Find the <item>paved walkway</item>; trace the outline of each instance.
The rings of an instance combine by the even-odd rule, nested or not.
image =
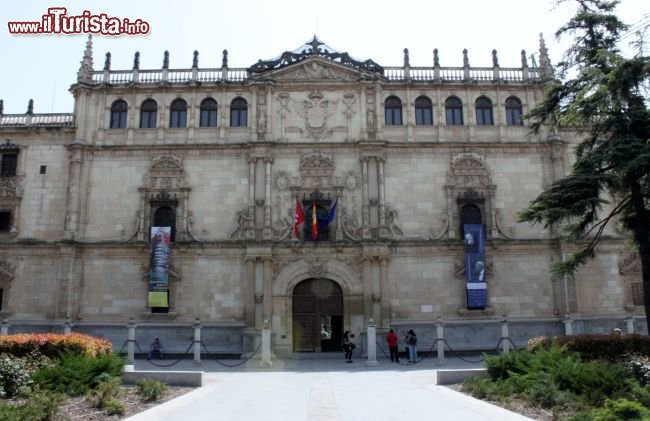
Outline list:
[[[236,368],[226,368],[213,361],[206,361],[198,368],[189,359],[169,368],[175,370],[205,370],[205,386],[173,400],[129,418],[130,421],[180,421],[235,420],[302,421],[306,420],[327,421],[404,420],[432,419],[439,420],[505,421],[530,420],[522,416],[434,384],[434,371],[439,368],[481,368],[482,364],[470,364],[457,359],[448,359],[443,366],[436,365],[435,359],[429,358],[416,365],[398,365],[384,359],[375,367],[367,367],[363,360],[357,360],[352,364],[345,364],[342,357],[322,354],[298,359],[274,360],[271,368],[260,367],[259,361],[252,361]],[[147,361],[138,360],[135,370],[159,370]],[[223,360],[224,363],[233,364],[235,360]]]

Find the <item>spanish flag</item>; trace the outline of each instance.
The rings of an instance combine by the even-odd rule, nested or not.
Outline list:
[[[313,201],[312,210],[312,240],[315,241],[317,240],[318,234],[317,213],[317,211],[315,201]]]

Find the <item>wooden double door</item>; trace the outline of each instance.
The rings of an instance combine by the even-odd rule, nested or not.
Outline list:
[[[293,297],[293,352],[327,352],[340,351],[343,329],[343,295],[340,286],[336,283],[328,279],[317,279],[313,278],[301,282],[294,288]]]

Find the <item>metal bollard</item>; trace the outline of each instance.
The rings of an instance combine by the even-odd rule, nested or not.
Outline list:
[[[3,319],[0,325],[0,336],[7,336],[9,331],[10,324],[8,320],[9,319]]]
[[[572,324],[573,326],[573,320],[570,315],[571,314],[567,313],[562,321],[564,325],[565,335],[569,336],[573,335]]]
[[[631,334],[635,333],[635,319],[630,315],[625,319],[626,325],[626,332],[627,334]]]
[[[194,331],[194,340],[193,344],[194,358],[194,365],[201,365],[201,323],[199,318],[196,319],[193,325]]]
[[[64,324],[64,335],[67,335],[71,333],[73,325],[70,318],[67,318]]]
[[[437,333],[437,362],[440,366],[444,363],[445,359],[444,352],[445,352],[444,333],[444,325],[443,321],[441,317],[439,317],[436,323]]]
[[[376,326],[374,321],[371,317],[368,322],[367,329],[367,347],[368,345],[367,354],[367,359],[366,366],[375,366],[379,363],[377,362],[376,341]]]
[[[509,331],[509,323],[507,320],[506,315],[504,315],[504,319],[501,323],[501,331],[502,347],[502,351],[507,354],[508,354],[510,350]]]
[[[127,365],[134,365],[135,360],[134,356],[135,338],[135,330],[137,326],[133,318],[130,318],[127,326],[128,330],[127,349]]]
[[[264,325],[262,331],[262,346],[261,365],[268,367],[272,366],[271,357],[271,331],[268,320],[264,320]]]

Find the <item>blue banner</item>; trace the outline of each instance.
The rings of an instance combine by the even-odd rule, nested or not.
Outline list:
[[[484,241],[484,230],[482,224],[464,224],[465,263],[465,267],[467,283],[467,309],[484,309],[487,305],[486,265],[485,264]]]
[[[168,296],[168,285],[170,245],[171,227],[151,227],[151,250],[149,280],[148,307],[169,307]]]

